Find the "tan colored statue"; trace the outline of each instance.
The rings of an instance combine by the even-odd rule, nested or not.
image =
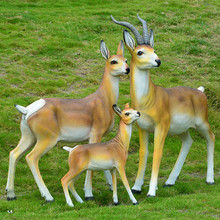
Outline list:
[[[69,170],[67,174],[63,177],[61,181],[66,199],[68,205],[72,207],[74,206],[70,197],[68,189],[69,188],[75,198],[78,202],[83,203],[83,201],[76,191],[74,185],[75,181],[82,172],[86,170],[112,170],[113,188],[113,200],[115,205],[117,205],[118,201],[116,179],[116,171],[117,169],[122,179],[124,185],[134,205],[138,204],[131,191],[126,177],[125,169],[126,161],[128,156],[128,152],[129,146],[132,130],[132,123],[139,119],[140,113],[135,110],[131,109],[127,103],[125,109],[121,112],[120,108],[116,105],[112,106],[121,119],[120,121],[119,130],[115,138],[105,143],[97,143],[82,145],[78,145],[73,148],[65,147],[63,148],[69,152]]]
[[[127,22],[122,22],[116,21],[112,16],[112,20],[117,24],[122,25],[131,30],[135,37],[138,45],[136,46],[134,40],[127,30],[124,31],[124,41],[132,57],[131,62],[130,90],[132,107],[141,112],[141,118],[137,121],[139,132],[140,147],[139,160],[139,167],[135,184],[132,188],[133,192],[141,192],[141,187],[144,182],[144,175],[147,161],[148,151],[148,132],[154,132],[154,148],[152,172],[148,196],[155,196],[157,187],[159,169],[166,135],[179,135],[182,141],[182,148],[176,163],[168,179],[165,184],[167,186],[174,185],[177,178],[178,177],[192,142],[189,132],[189,128],[194,128],[200,132],[207,140],[207,150],[208,154],[207,159],[208,164],[206,181],[209,185],[214,183],[214,145],[215,137],[208,121],[207,96],[203,93],[204,88],[195,89],[186,87],[164,88],[156,85],[151,81],[149,69],[160,67],[161,63],[153,48],[154,44],[154,37],[152,29],[148,34],[147,22],[138,16],[139,21],[143,24],[143,38],[134,26]]]
[[[123,55],[124,51],[123,41],[120,42],[117,51],[117,55],[110,56],[109,51],[103,40],[100,44],[101,52],[106,61],[102,82],[96,92],[82,99],[69,99],[47,98],[39,100],[26,107],[16,105],[16,108],[22,113],[21,126],[21,138],[16,148],[10,152],[8,178],[6,189],[7,193],[7,199],[10,200],[15,199],[14,186],[15,169],[18,161],[30,148],[34,146],[33,150],[25,157],[41,193],[47,202],[52,202],[53,198],[46,186],[41,176],[38,165],[39,159],[51,149],[55,146],[58,141],[62,141],[79,142],[89,140],[89,143],[96,143],[101,141],[102,136],[110,131],[114,124],[114,112],[112,108],[112,105],[117,102],[119,94],[119,76],[128,74],[130,70],[126,60]],[[85,197],[92,197],[91,171],[89,171],[86,178],[85,189]],[[111,175],[109,171],[105,171],[109,184],[111,184]]]

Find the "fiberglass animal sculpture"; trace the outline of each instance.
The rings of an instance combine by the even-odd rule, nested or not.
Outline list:
[[[184,163],[186,157],[193,141],[189,133],[189,128],[194,128],[200,132],[206,139],[207,143],[207,172],[206,181],[209,185],[214,183],[214,147],[215,137],[208,121],[207,96],[203,93],[204,87],[196,89],[185,87],[165,88],[155,85],[151,80],[149,70],[153,68],[157,68],[161,65],[161,61],[156,54],[153,48],[154,44],[154,35],[152,29],[148,34],[147,22],[136,15],[143,26],[143,38],[134,26],[127,22],[121,22],[116,20],[111,16],[112,20],[117,24],[124,26],[131,30],[135,37],[138,45],[136,46],[134,40],[126,29],[123,33],[125,43],[132,57],[130,66],[131,70],[130,81],[130,90],[132,107],[141,112],[141,118],[137,121],[139,132],[140,147],[139,160],[139,166],[135,184],[132,188],[133,192],[140,193],[144,180],[144,175],[146,167],[148,152],[148,132],[154,132],[154,147],[152,173],[150,183],[148,194],[149,197],[155,196],[157,186],[159,169],[163,150],[164,142],[167,135],[179,135],[182,141],[182,147],[176,163],[168,179],[164,186],[170,186],[174,185]]]
[[[113,108],[118,115],[121,119],[120,121],[119,130],[115,138],[105,143],[97,143],[82,145],[78,145],[73,148],[65,147],[63,148],[69,152],[69,170],[65,176],[61,180],[67,204],[72,207],[74,206],[70,197],[68,189],[69,188],[75,198],[78,202],[83,203],[83,201],[76,191],[74,185],[75,181],[82,172],[86,170],[112,170],[113,190],[113,201],[116,206],[118,203],[117,189],[116,178],[116,169],[120,175],[124,185],[134,205],[138,204],[131,191],[128,183],[125,171],[125,167],[128,154],[129,145],[132,131],[132,123],[138,120],[140,116],[140,113],[130,108],[128,102],[122,112],[117,105],[113,105]]]
[[[112,105],[117,102],[119,94],[119,80],[121,75],[127,75],[130,70],[125,57],[124,59],[124,50],[123,41],[120,41],[117,51],[117,55],[110,56],[109,51],[103,40],[100,44],[101,52],[106,61],[102,82],[96,92],[82,99],[69,99],[49,98],[41,99],[25,107],[18,105],[15,106],[22,115],[20,126],[21,132],[21,138],[16,148],[10,152],[8,178],[6,188],[8,201],[16,198],[14,191],[14,181],[16,165],[19,160],[30,148],[34,146],[33,150],[25,157],[41,193],[47,202],[52,202],[53,198],[46,186],[41,176],[38,165],[39,159],[46,153],[55,146],[58,141],[62,141],[79,142],[89,140],[89,143],[96,143],[101,141],[102,136],[110,131],[114,124],[114,112],[112,108]],[[89,198],[93,197],[92,190],[91,171],[88,171],[85,183],[85,197],[89,199]],[[108,183],[112,185],[111,175],[109,171],[105,171]]]

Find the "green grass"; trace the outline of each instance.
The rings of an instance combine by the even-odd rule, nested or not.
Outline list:
[[[158,0],[152,1],[136,0],[132,1],[88,0],[78,1],[58,0],[60,1],[15,0],[13,1],[0,1],[0,95],[1,99],[0,108],[0,168],[1,172],[0,185],[0,219],[74,218],[89,219],[156,219],[201,219],[220,218],[219,206],[220,202],[220,122],[219,112],[220,108],[219,39],[219,0],[203,1],[172,0],[162,1]],[[110,18],[111,13],[117,20],[125,20],[134,24],[141,32],[141,25],[136,17],[136,13],[148,21],[149,26],[155,30],[155,51],[162,61],[161,67],[151,71],[151,78],[155,84],[166,87],[185,86],[196,88],[203,85],[208,98],[209,112],[209,121],[216,136],[215,159],[215,185],[209,186],[205,184],[206,168],[206,152],[205,141],[196,131],[191,131],[194,142],[175,187],[169,188],[162,187],[169,175],[177,158],[181,144],[179,139],[175,137],[168,137],[165,144],[159,177],[159,188],[156,198],[146,198],[150,179],[153,148],[153,135],[150,135],[149,156],[142,194],[135,196],[139,202],[139,206],[133,206],[119,177],[118,180],[118,191],[120,206],[114,207],[111,193],[106,186],[102,171],[95,173],[93,184],[95,201],[78,204],[73,198],[74,208],[69,208],[66,204],[60,180],[68,170],[67,160],[68,154],[60,148],[65,144],[60,143],[40,160],[40,169],[45,182],[56,202],[50,204],[45,204],[24,158],[19,161],[16,172],[15,185],[16,201],[8,202],[5,193],[8,165],[8,154],[18,143],[20,136],[19,123],[20,115],[13,106],[18,103],[25,106],[40,98],[50,97],[73,98],[82,98],[95,91],[100,83],[105,62],[100,53],[99,48],[100,40],[104,40],[113,55],[118,44],[122,37],[123,28],[113,23]],[[138,149],[139,145],[137,129],[134,125],[134,128],[126,170],[130,186],[134,184],[138,166]],[[129,77],[121,77],[119,105],[123,105],[130,100],[129,91]],[[76,188],[80,195],[84,197],[83,186],[85,174],[76,181]],[[116,125],[112,132],[103,138],[104,142],[115,136],[118,126],[118,118]],[[130,63],[130,54],[125,49],[125,55]],[[12,210],[13,214],[9,214],[7,210]]]

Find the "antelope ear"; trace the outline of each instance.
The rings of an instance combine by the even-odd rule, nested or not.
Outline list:
[[[130,108],[129,103],[126,103],[125,105],[125,109],[129,109]]]
[[[124,56],[124,44],[122,40],[119,42],[119,44],[117,50],[117,55],[125,57]]]
[[[135,41],[134,40],[127,30],[124,30],[123,35],[124,41],[127,47],[130,52],[134,50],[135,46]]]
[[[101,53],[104,58],[104,59],[108,60],[110,57],[110,53],[104,41],[102,40],[101,39],[100,46]]]
[[[150,44],[153,49],[154,43],[154,34],[152,29],[150,29]]]
[[[114,111],[115,111],[117,115],[119,115],[120,118],[121,116],[121,110],[117,104],[114,104],[112,107]]]

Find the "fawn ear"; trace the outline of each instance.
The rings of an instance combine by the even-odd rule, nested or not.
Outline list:
[[[110,53],[104,41],[102,40],[101,39],[100,46],[101,53],[104,58],[104,59],[108,60],[110,57]]]
[[[122,56],[124,56],[124,44],[122,40],[121,40],[118,46],[117,51],[117,55]]]
[[[134,50],[135,46],[135,41],[134,40],[127,30],[124,30],[123,34],[124,40],[125,43],[129,51],[132,52]]]
[[[114,111],[115,111],[117,115],[119,115],[120,118],[121,116],[121,110],[117,104],[114,104],[112,107]]]
[[[150,29],[150,44],[153,49],[154,43],[154,34],[152,29]]]
[[[125,105],[125,109],[129,109],[130,108],[129,103],[126,103]]]

